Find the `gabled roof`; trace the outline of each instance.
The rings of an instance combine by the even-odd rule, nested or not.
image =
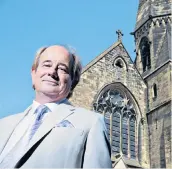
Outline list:
[[[83,68],[82,73],[82,74],[86,71],[92,66],[95,64],[101,59],[108,53],[113,49],[120,45],[122,45],[122,46],[126,52],[128,56],[133,64],[135,69],[136,69],[137,73],[139,74],[143,81],[144,81],[144,80],[137,68],[135,64],[132,60],[129,54],[125,48],[121,40],[120,40],[116,42],[103,52],[90,62]]]
[[[103,52],[90,62],[83,68],[82,73],[83,73],[87,70],[92,66],[95,64],[102,58],[110,51],[120,44],[122,44],[122,42],[120,41],[118,41],[115,43]]]
[[[134,167],[135,168],[142,168],[138,161],[134,159],[128,159],[123,156],[121,156],[116,162],[113,167],[115,169],[125,169]]]

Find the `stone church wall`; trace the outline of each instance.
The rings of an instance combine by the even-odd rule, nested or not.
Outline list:
[[[162,67],[158,71],[153,73],[152,75],[148,77],[147,82],[148,80],[148,84],[149,102],[149,111],[166,102],[170,100],[171,98],[171,89],[170,70],[170,66],[171,65],[167,64]],[[153,97],[153,84],[156,84],[157,86],[157,97]]]
[[[171,168],[171,137],[171,84],[171,68],[169,62],[149,76],[147,80],[148,82],[148,92],[150,93],[149,98],[149,111],[147,117],[148,118],[149,134],[150,140],[149,138],[150,150],[150,157],[151,167],[156,168]],[[155,99],[153,96],[153,92],[152,88],[153,84],[157,84],[157,96]]]
[[[151,112],[148,115],[149,134],[150,140],[149,142],[150,146],[150,163],[152,168],[172,168],[171,161],[171,102]]]
[[[141,116],[144,120],[144,129],[141,134],[142,136],[142,143],[140,152],[141,160],[141,164],[146,167],[149,167],[149,154],[148,147],[149,149],[148,138],[148,134],[146,117],[147,107],[147,92],[145,83],[136,69],[128,54],[120,42],[118,45],[107,50],[108,52],[104,53],[100,59],[99,56],[85,67],[82,74],[80,82],[74,91],[73,96],[70,100],[74,106],[79,106],[84,107],[88,109],[92,109],[92,105],[96,98],[98,94],[106,85],[111,83],[120,82],[128,88],[128,89],[133,95],[140,109]],[[124,61],[125,65],[121,68],[114,66],[114,60],[121,56]]]
[[[92,65],[87,67],[87,65],[85,68],[82,74],[81,79],[73,94],[73,97],[70,99],[73,104],[76,105],[87,108],[88,109],[92,109],[92,102],[93,104],[95,98],[100,91],[105,85],[116,82],[120,82],[126,86],[131,92],[134,96],[137,101],[141,111],[143,114],[147,111],[146,102],[146,86],[137,70],[136,70],[134,65],[130,58],[129,58],[128,54],[125,50],[122,45],[118,45],[118,46],[110,51],[106,54],[102,58]],[[118,68],[113,66],[114,59],[120,56],[122,56],[125,61],[127,66],[127,70]]]

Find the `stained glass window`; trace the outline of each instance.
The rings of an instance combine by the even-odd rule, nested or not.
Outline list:
[[[101,94],[100,95],[97,101],[93,104],[94,110],[100,113],[104,114],[104,118],[105,122],[108,132],[109,140],[111,144],[111,148],[112,154],[113,155],[121,153],[127,157],[132,158],[136,158],[136,137],[135,139],[136,131],[136,116],[135,112],[134,107],[131,102],[132,101],[128,99],[125,94],[118,90],[117,90],[110,89],[105,92]]]

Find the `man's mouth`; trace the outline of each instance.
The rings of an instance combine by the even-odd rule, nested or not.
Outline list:
[[[50,84],[57,85],[59,85],[59,82],[51,80],[42,80]]]

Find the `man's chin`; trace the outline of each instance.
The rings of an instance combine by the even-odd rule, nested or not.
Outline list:
[[[66,89],[67,88],[59,88],[55,87],[51,86],[53,87],[46,87],[48,86],[44,87],[45,88],[42,87],[40,91],[39,89],[39,93],[41,93],[47,96],[54,97],[52,98],[57,97],[63,98],[64,97],[65,98],[67,94]]]
[[[47,86],[45,87],[40,89],[39,92],[43,93],[47,95],[59,95],[59,94],[61,90],[59,88],[58,90],[56,86],[56,88],[52,86],[48,87]]]
[[[55,95],[53,96],[58,96],[60,92],[61,91],[48,90],[44,90],[43,93],[45,93],[47,95],[53,95],[51,96]]]

